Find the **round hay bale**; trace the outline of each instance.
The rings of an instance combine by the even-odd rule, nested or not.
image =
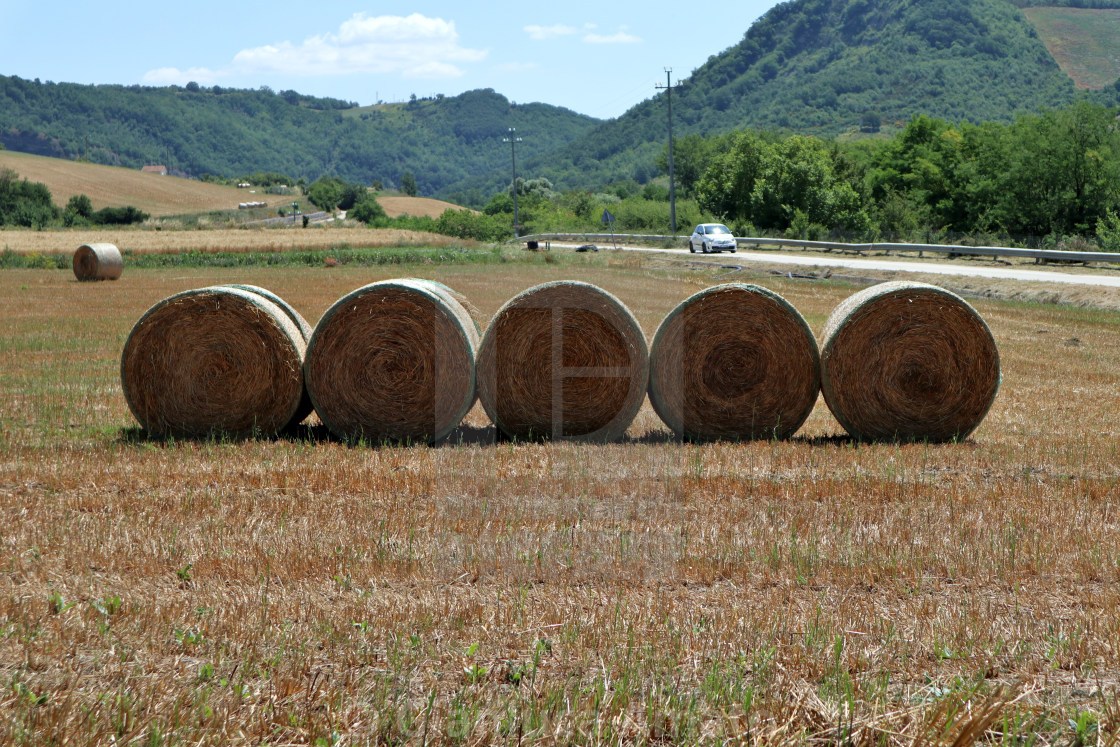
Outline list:
[[[306,346],[298,328],[278,306],[256,293],[229,287],[211,287],[183,292],[162,300],[146,312],[134,326],[126,342],[121,361],[122,388],[130,410],[145,429],[159,436],[191,437],[273,435],[289,424],[298,410],[303,392],[302,363]]]
[[[466,296],[456,291],[445,284],[438,281],[418,278],[405,278],[410,282],[426,284],[435,290],[449,296],[456,301],[472,323],[480,339],[483,331],[481,322],[482,315],[478,308],[473,305]],[[456,308],[456,313],[460,313],[460,309]]]
[[[475,357],[478,346],[478,330],[465,309],[449,294],[428,280],[400,279],[371,283],[341,298],[327,310],[312,334],[305,364],[305,379],[317,414],[333,433],[345,439],[438,441],[456,428],[475,401]]]
[[[834,310],[827,322],[821,352],[822,392],[831,412],[852,437],[862,440],[920,440],[937,442],[966,438],[981,422],[995,399],[1001,381],[998,348],[986,323],[970,305],[955,294],[932,285],[910,282],[891,282],[873,286],[851,296]]]
[[[762,287],[744,284],[724,284],[701,291],[678,305],[659,326],[651,346],[649,396],[654,409],[678,437],[692,440],[789,438],[797,431],[811,413],[819,392],[819,356],[815,336],[800,313],[781,296]]]
[[[297,326],[305,340],[309,340],[313,332],[313,328],[300,313],[280,297],[269,290],[262,287],[248,284],[227,284],[221,287],[235,288],[248,291],[264,297],[279,307],[290,320]]]
[[[222,287],[238,288],[262,296],[273,303],[295,324],[303,339],[305,348],[314,330],[303,316],[279,296],[262,287],[246,284],[229,284]],[[300,405],[288,426],[294,426],[303,422],[314,410],[312,402],[305,386],[301,398]]]
[[[648,381],[649,359],[645,336],[633,315],[616,297],[591,284],[559,280],[530,288],[508,301],[490,322],[479,351],[479,397],[492,422],[508,436],[523,439],[545,438],[607,441],[622,437],[643,403]]]
[[[81,281],[114,280],[121,276],[123,269],[123,258],[115,245],[107,243],[91,243],[80,246],[73,256],[73,268],[76,278]]]

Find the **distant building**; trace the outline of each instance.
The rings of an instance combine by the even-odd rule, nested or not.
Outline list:
[[[147,165],[142,167],[141,171],[147,173],[154,173],[162,175],[167,175],[168,171],[167,167],[163,165]]]

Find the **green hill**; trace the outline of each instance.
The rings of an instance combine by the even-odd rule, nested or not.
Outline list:
[[[490,89],[363,109],[335,99],[319,99],[288,91],[188,87],[93,86],[33,81],[0,76],[0,142],[9,149],[62,158],[88,157],[94,163],[137,167],[154,163],[165,164],[183,175],[236,177],[267,170],[310,181],[327,174],[366,184],[378,179],[387,185],[399,185],[403,173],[413,172],[422,194],[433,194],[470,175],[492,170],[508,162],[508,149],[500,140],[509,127],[535,132],[522,148],[527,156],[551,150],[576,139],[600,121],[565,109],[543,104],[514,105]]]
[[[749,29],[740,43],[713,56],[683,81],[673,94],[674,134],[715,134],[745,127],[790,131],[829,137],[858,132],[865,119],[895,132],[919,112],[953,122],[1010,121],[1018,113],[1067,104],[1077,95],[1072,83],[1055,62],[1021,9],[1006,0],[794,0],[775,6]],[[632,176],[641,182],[667,141],[665,94],[639,104],[617,120],[604,123],[558,153],[525,160],[526,173],[548,177],[561,186],[588,186]]]
[[[0,76],[0,142],[10,149],[131,167],[164,162],[185,175],[214,174],[230,178],[266,170],[309,180],[330,173],[355,182],[397,184],[405,173],[414,173],[421,194],[453,197],[456,202],[478,206],[508,183],[509,149],[500,142],[510,126],[526,136],[518,151],[519,175],[548,178],[558,189],[595,188],[630,179],[644,183],[655,177],[666,138],[666,94],[643,101],[618,119],[605,122],[545,104],[514,105],[490,89],[367,108],[334,99],[320,99],[286,91],[185,87],[154,88],[43,83]],[[748,29],[741,42],[712,56],[672,90],[675,135],[713,135],[748,127],[832,137],[897,132],[917,113],[955,122],[1011,121],[1020,113],[1070,104],[1081,94],[1047,49],[1074,48],[1082,59],[1089,58],[1094,23],[1044,25],[1043,18],[1080,18],[1083,13],[1119,14],[1120,0],[1057,0],[1040,9],[1030,0],[791,0],[777,5]],[[1097,63],[1091,98],[1101,103],[1120,104],[1120,81],[1109,84],[1109,72]],[[1112,61],[1107,33],[1092,43]],[[1086,85],[1089,73],[1074,73],[1079,85]]]

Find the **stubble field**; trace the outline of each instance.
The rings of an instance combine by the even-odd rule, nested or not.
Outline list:
[[[432,446],[357,446],[336,442],[315,426],[277,440],[159,442],[137,431],[119,388],[119,356],[129,329],[147,307],[175,291],[217,283],[246,282],[272,289],[313,322],[340,296],[371,281],[404,274],[438,279],[466,295],[489,318],[505,300],[531,285],[553,279],[584,279],[612,291],[634,311],[648,338],[676,303],[717,280],[715,271],[661,269],[601,256],[461,266],[133,270],[114,283],[78,284],[66,270],[7,270],[0,279],[0,742],[35,744],[694,744],[1115,743],[1120,732],[1120,315],[1112,311],[976,301],[1000,345],[1005,380],[989,417],[968,442],[942,445],[851,444],[821,402],[792,442],[679,444],[646,404],[624,442],[606,445],[501,443],[478,407],[448,442]],[[761,280],[792,302],[819,335],[828,313],[857,287],[833,282]]]

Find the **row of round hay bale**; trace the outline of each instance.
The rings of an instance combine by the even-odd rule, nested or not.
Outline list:
[[[706,289],[685,300],[662,321],[649,350],[638,322],[618,299],[594,285],[572,281],[546,283],[517,294],[498,311],[481,340],[477,312],[462,295],[435,281],[400,279],[369,284],[336,301],[314,329],[281,298],[257,286],[224,286],[180,293],[152,307],[133,328],[122,357],[122,381],[129,406],[145,429],[164,435],[271,433],[304,419],[313,407],[332,432],[346,439],[434,441],[451,433],[478,398],[494,424],[509,437],[610,441],[624,435],[648,392],[653,408],[678,437],[696,440],[790,438],[810,415],[820,390],[837,420],[855,438],[941,441],[968,436],[993,403],[1000,382],[998,353],[990,331],[972,307],[949,291],[920,283],[886,283],[855,294],[839,306],[828,320],[820,352],[805,319],[778,294],[757,286],[731,283]]]
[[[399,279],[371,283],[337,300],[318,322],[308,344],[304,373],[308,390],[318,416],[336,436],[353,440],[435,441],[457,427],[476,399],[475,361],[479,343],[478,323],[450,289],[437,282],[414,279]]]
[[[239,287],[219,286],[181,292],[156,303],[137,321],[128,337],[121,358],[121,379],[125,399],[134,416],[145,429],[158,436],[192,437],[272,435],[299,420],[304,397],[303,364],[306,347],[304,332],[286,309],[261,293]]]
[[[492,422],[507,436],[522,439],[550,438],[607,441],[622,437],[643,403],[648,379],[649,355],[645,337],[635,317],[616,297],[595,286],[577,281],[558,281],[538,285],[519,294],[502,306],[491,322],[482,341],[478,359],[479,398]]]
[[[75,253],[72,261],[74,274],[79,281],[115,280],[121,276],[123,269],[123,259],[117,247],[109,243],[89,243],[81,246]]]
[[[710,287],[683,301],[663,320],[655,335],[651,351],[649,394],[652,407],[678,437],[691,440],[790,438],[811,414],[819,392],[819,358],[816,340],[801,314],[780,295],[759,286],[734,283]]]
[[[946,441],[966,438],[981,422],[993,403],[1001,381],[998,349],[988,326],[970,304],[951,292],[932,285],[912,282],[889,282],[870,287],[849,297],[833,311],[826,324],[821,349],[821,380],[824,399],[839,423],[856,439]]]

